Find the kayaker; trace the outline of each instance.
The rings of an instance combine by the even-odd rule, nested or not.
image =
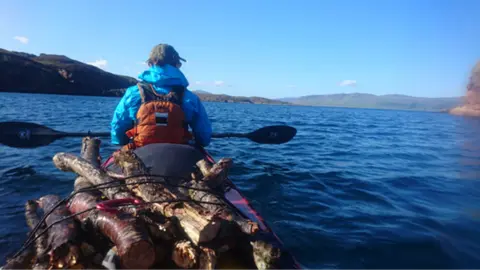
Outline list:
[[[211,124],[205,109],[198,96],[187,89],[189,82],[180,70],[182,65],[181,61],[186,62],[170,44],[159,44],[153,48],[147,61],[149,68],[139,75],[140,83],[128,88],[116,108],[111,123],[111,142],[116,145],[122,145],[130,149],[137,148],[150,143],[167,143],[196,144],[204,147],[209,145],[212,132]],[[188,127],[192,128],[192,133],[188,132]]]

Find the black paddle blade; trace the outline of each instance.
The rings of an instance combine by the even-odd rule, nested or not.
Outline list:
[[[21,122],[0,122],[0,143],[11,147],[22,148],[34,148],[47,145],[51,143],[60,137],[62,133],[41,125],[35,123]]]
[[[247,133],[247,138],[255,142],[263,144],[281,144],[285,143],[289,141],[296,135],[297,131],[296,129],[290,126],[282,125],[275,126],[269,126],[261,128],[248,134]]]

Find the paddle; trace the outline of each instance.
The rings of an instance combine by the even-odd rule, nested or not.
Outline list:
[[[22,148],[34,148],[48,145],[58,139],[65,137],[83,137],[87,136],[96,137],[109,137],[111,132],[93,133],[69,133],[55,130],[39,124],[26,122],[13,122],[0,122],[0,143],[11,147]],[[257,143],[264,144],[281,144],[290,141],[296,134],[297,130],[292,127],[284,125],[278,125],[276,126],[268,126],[261,128],[249,133],[221,133],[212,135],[213,138],[228,138],[232,137],[243,138],[247,138]]]

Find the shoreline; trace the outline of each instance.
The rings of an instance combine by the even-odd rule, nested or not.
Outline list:
[[[328,106],[322,105],[312,105],[296,104],[292,103],[288,104],[277,104],[259,103],[237,102],[226,102],[220,101],[202,100],[202,102],[207,103],[213,103],[236,104],[246,104],[257,105],[280,106],[305,107],[323,108],[340,109],[358,109],[390,111],[418,112],[434,113],[449,114],[449,110],[445,109],[439,110],[427,110],[403,109],[381,108],[365,107],[343,106],[336,106],[332,105]],[[69,94],[47,93],[27,92],[3,91],[1,88],[0,91],[0,96],[2,93],[11,94],[15,94],[38,95],[48,95],[55,96],[53,95],[69,97],[67,96],[89,97],[117,98],[119,99],[123,96],[119,96],[93,95]]]

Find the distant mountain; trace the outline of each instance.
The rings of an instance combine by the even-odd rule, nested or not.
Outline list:
[[[214,102],[235,103],[239,103],[260,104],[283,105],[292,105],[289,102],[270,99],[259,97],[251,97],[235,96],[231,96],[223,94],[212,94],[207,92],[207,95],[204,90],[200,92],[198,91],[192,91],[203,101]]]
[[[106,96],[117,96],[121,94],[122,90],[137,83],[136,79],[130,77],[113,74],[91,65],[74,60],[62,55],[41,54],[38,56],[31,54],[0,49],[0,91],[31,93],[62,94],[75,95]]]
[[[197,93],[198,94],[202,94],[211,95],[212,93],[202,90],[194,90],[193,92]]]
[[[366,108],[389,109],[411,110],[434,111],[444,111],[457,106],[463,103],[464,97],[429,98],[394,94],[390,95],[378,95],[359,93],[353,93],[349,94],[312,95],[299,97],[285,98],[279,99],[279,100],[299,105],[321,106],[342,107]]]

